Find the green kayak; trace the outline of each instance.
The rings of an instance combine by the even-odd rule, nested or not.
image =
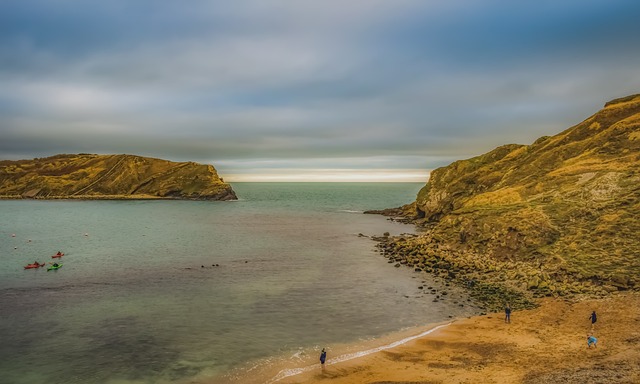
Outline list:
[[[55,270],[56,270],[62,267],[62,264],[57,264],[59,265],[52,265],[46,269],[48,270],[46,271]]]

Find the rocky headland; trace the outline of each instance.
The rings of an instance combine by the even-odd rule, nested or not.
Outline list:
[[[459,161],[433,171],[428,182],[417,195],[416,201],[403,207],[369,213],[381,213],[418,226],[422,231],[418,236],[377,237],[379,251],[398,267],[405,265],[419,271],[426,271],[468,288],[472,295],[484,302],[488,310],[498,310],[508,303],[515,309],[532,308],[540,297],[603,297],[612,292],[640,290],[640,236],[640,144],[640,95],[634,95],[607,102],[604,108],[582,122],[554,136],[540,138],[530,145],[505,145],[481,156]]]
[[[237,198],[231,186],[218,176],[216,169],[212,166],[189,162],[173,162],[159,159],[130,155],[63,154],[55,156],[30,160],[8,161],[0,161],[0,198],[11,199],[182,199],[209,200],[236,200]]]

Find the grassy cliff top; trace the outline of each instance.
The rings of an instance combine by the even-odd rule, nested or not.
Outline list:
[[[467,276],[477,275],[503,282],[512,288],[531,291],[539,295],[560,294],[583,290],[585,284],[592,286],[588,291],[601,292],[638,287],[640,270],[640,218],[640,95],[633,95],[607,102],[604,108],[582,122],[554,136],[540,138],[530,145],[505,145],[481,156],[459,161],[433,171],[429,181],[422,189],[411,206],[417,223],[427,229],[423,236],[413,239],[405,239],[397,244],[406,253],[417,255],[433,254],[444,259]]]
[[[132,155],[61,154],[55,156],[30,160],[8,161],[0,161],[0,196],[7,198],[38,198],[42,199],[65,198],[87,198],[91,199],[106,198],[166,198],[223,200],[236,199],[235,193],[218,175],[213,166],[187,162],[176,162]]]

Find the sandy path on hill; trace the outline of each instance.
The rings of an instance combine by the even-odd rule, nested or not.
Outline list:
[[[346,383],[396,384],[477,383],[640,383],[640,296],[637,292],[596,300],[571,302],[555,299],[542,300],[540,307],[533,310],[513,312],[511,324],[504,324],[504,313],[496,313],[457,321],[428,335],[397,347],[345,362],[327,365],[324,370],[320,368],[277,381],[282,384],[305,383],[341,384]],[[592,333],[598,338],[597,348],[587,349],[586,336],[591,330],[589,316],[594,309],[599,317]]]

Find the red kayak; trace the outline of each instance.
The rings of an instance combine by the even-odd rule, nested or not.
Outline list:
[[[32,263],[34,264],[29,264],[23,268],[26,269],[31,269],[35,268],[44,267],[45,265],[45,263],[40,264],[36,263]]]
[[[55,258],[60,258],[66,254],[62,253],[60,254],[53,255],[50,257]]]

